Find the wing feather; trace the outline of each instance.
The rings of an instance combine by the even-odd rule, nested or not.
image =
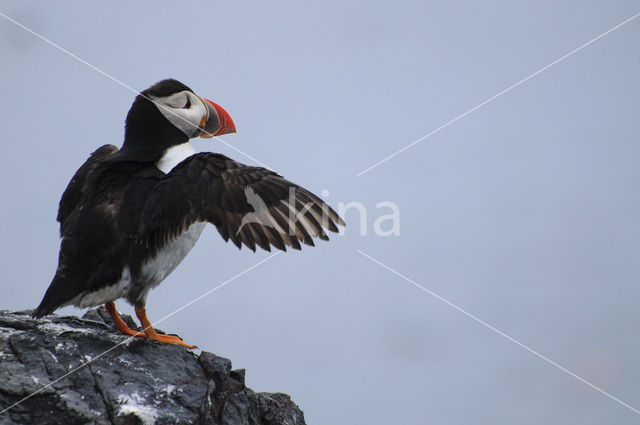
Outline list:
[[[93,152],[83,165],[78,169],[70,181],[61,198],[58,211],[57,220],[60,224],[61,232],[65,221],[72,214],[76,207],[80,202],[85,191],[85,184],[89,174],[101,160],[117,152],[118,148],[113,145],[104,145]]]
[[[199,221],[208,221],[215,225],[223,239],[232,242],[239,248],[243,245],[254,251],[258,247],[269,251],[271,246],[283,250],[288,246],[294,249],[301,249],[301,243],[314,246],[312,237],[329,240],[325,229],[335,233],[344,222],[333,209],[312,193],[265,168],[248,166],[232,160],[221,154],[201,153],[192,156],[175,167],[151,192],[143,210],[141,223],[136,237],[151,247],[156,249],[165,241],[173,238],[183,232],[192,224]]]

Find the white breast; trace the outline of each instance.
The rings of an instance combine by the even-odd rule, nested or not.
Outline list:
[[[176,166],[181,162],[192,155],[196,153],[196,152],[192,145],[188,142],[168,148],[160,159],[156,163],[156,167],[164,173],[167,174]]]
[[[140,277],[138,281],[149,289],[156,286],[170,274],[182,261],[193,247],[199,238],[204,228],[206,223],[198,222],[191,225],[188,230],[162,248],[157,254],[155,258],[151,258],[143,264]]]

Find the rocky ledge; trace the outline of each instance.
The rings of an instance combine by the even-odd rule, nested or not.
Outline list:
[[[182,347],[158,343],[139,338],[130,339],[117,333],[104,309],[89,311],[83,318],[51,316],[35,321],[30,316],[30,311],[18,312],[0,311],[0,425],[17,424],[133,424],[281,425],[301,425],[305,424],[302,412],[288,395],[279,393],[256,393],[244,385],[244,370],[232,370],[231,361],[204,351],[198,356]],[[130,327],[136,328],[130,317],[124,316]]]

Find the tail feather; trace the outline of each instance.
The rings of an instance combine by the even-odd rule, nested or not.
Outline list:
[[[47,304],[44,299],[43,300],[40,304],[32,313],[32,317],[36,319],[38,319],[49,314],[50,314],[57,309],[57,307]]]
[[[32,317],[37,319],[52,313],[59,308],[67,304],[70,299],[68,290],[69,282],[65,279],[57,275],[56,275],[47,290],[40,304],[32,313]]]

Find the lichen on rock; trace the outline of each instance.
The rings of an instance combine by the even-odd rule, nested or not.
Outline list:
[[[231,361],[204,351],[198,356],[182,347],[148,341],[140,338],[129,339],[115,330],[103,308],[89,311],[82,318],[51,315],[39,320],[31,319],[29,311],[19,312],[0,311],[0,411],[11,408],[0,414],[0,425],[19,424],[110,424],[127,425],[131,424],[274,425],[305,425],[303,413],[285,393],[257,393],[246,387],[244,381],[244,370],[232,370]],[[132,329],[136,325],[129,316],[122,316]]]

